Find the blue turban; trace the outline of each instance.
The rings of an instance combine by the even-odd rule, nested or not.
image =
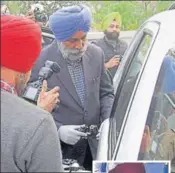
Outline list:
[[[160,74],[164,76],[163,78],[162,76],[163,80],[162,92],[167,93],[175,92],[175,58],[171,56],[166,56],[162,64],[162,65],[161,69]]]
[[[56,12],[49,17],[49,26],[52,31],[54,34],[57,41],[62,41],[60,42],[66,41],[72,38],[73,35],[80,30],[85,32],[86,33],[90,30],[92,19],[91,13],[88,7],[81,5],[77,5],[75,6],[67,7],[56,11]]]

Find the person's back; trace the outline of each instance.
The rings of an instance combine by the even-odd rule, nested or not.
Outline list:
[[[56,138],[57,134],[56,126],[51,115],[47,112],[37,107],[6,91],[1,90],[1,171],[4,172],[63,172],[62,163],[62,159],[59,138]]]

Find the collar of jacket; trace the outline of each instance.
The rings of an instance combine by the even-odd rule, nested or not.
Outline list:
[[[112,41],[108,40],[106,36],[103,37],[105,38],[103,38],[106,44],[108,44],[108,45],[113,47],[114,49],[119,43],[120,45],[119,39],[115,40],[117,41]]]

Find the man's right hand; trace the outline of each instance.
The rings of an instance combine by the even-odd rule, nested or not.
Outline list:
[[[60,127],[58,131],[59,136],[61,140],[62,141],[67,144],[72,145],[76,144],[80,139],[82,137],[87,137],[87,134],[79,131],[77,130],[84,126],[85,125],[64,125]]]
[[[113,57],[106,63],[105,62],[105,67],[108,69],[112,68],[119,65],[120,61],[119,57],[118,59],[117,56],[115,56]]]
[[[58,103],[60,102],[59,95],[60,88],[59,87],[55,87],[49,91],[47,93],[47,81],[45,80],[44,79],[42,89],[38,99],[37,104],[39,106],[45,110],[51,113]]]

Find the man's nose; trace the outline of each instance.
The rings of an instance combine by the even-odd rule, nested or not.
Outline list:
[[[75,43],[75,47],[73,48],[80,49],[84,47],[84,42],[81,40],[80,40]]]
[[[117,32],[117,28],[115,26],[113,29],[113,32]]]

